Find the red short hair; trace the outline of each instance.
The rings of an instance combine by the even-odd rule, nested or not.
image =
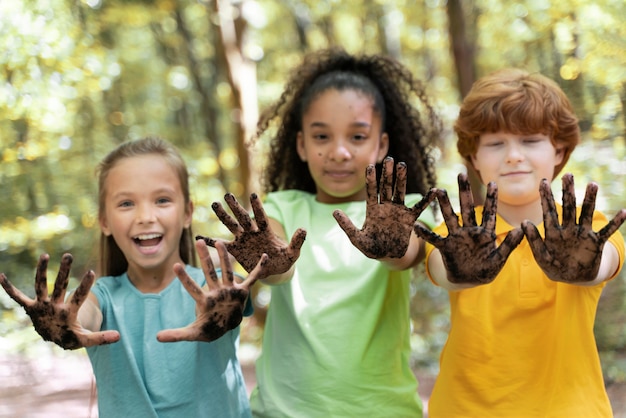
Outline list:
[[[457,148],[461,156],[471,164],[471,158],[477,151],[479,135],[486,133],[492,133],[502,131],[518,135],[539,134],[548,135],[555,146],[563,149],[563,160],[555,169],[553,179],[557,176],[568,160],[571,153],[580,141],[580,131],[577,118],[569,100],[557,83],[541,74],[528,72],[518,69],[504,69],[492,73],[476,81],[462,103],[459,116],[453,128],[458,135]]]

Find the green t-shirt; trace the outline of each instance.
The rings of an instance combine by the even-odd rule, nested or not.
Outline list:
[[[316,201],[314,195],[300,191],[288,190],[269,194],[264,204],[267,215],[282,224],[289,239],[298,227],[307,229],[307,237],[296,265],[294,276],[289,282],[271,287],[271,299],[264,333],[262,353],[257,362],[257,385],[251,396],[252,415],[260,417],[422,417],[422,406],[417,391],[417,382],[410,368],[410,345],[409,284],[412,270],[391,271],[378,261],[367,258],[354,246],[332,216],[333,210],[342,209],[357,227],[361,227],[365,219],[366,205],[364,201],[335,204],[323,204]],[[426,210],[418,220],[432,227],[434,223],[432,211]],[[421,199],[421,195],[406,195],[406,206],[412,206]]]

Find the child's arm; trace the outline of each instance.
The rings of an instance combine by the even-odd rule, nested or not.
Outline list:
[[[31,319],[36,331],[47,341],[51,341],[63,348],[71,350],[79,348],[112,343],[118,341],[120,337],[117,331],[92,332],[81,325],[78,319],[78,312],[90,293],[90,289],[95,279],[93,271],[87,272],[83,277],[80,284],[67,303],[64,301],[69,278],[69,273],[73,259],[70,254],[65,254],[62,259],[53,292],[52,297],[49,297],[47,285],[47,269],[49,256],[45,254],[40,257],[37,268],[35,283],[36,299],[31,299],[10,283],[4,274],[0,272],[0,283],[10,297],[23,307]]]
[[[424,243],[413,232],[413,226],[419,216],[428,206],[434,196],[431,191],[421,201],[411,208],[406,207],[404,203],[407,178],[406,164],[400,161],[396,167],[396,178],[395,191],[393,185],[393,172],[394,160],[390,156],[384,159],[380,191],[378,191],[375,166],[370,164],[366,170],[366,181],[367,199],[366,216],[363,227],[359,230],[342,210],[336,210],[333,214],[340,227],[344,230],[353,245],[369,258],[377,259],[389,265],[392,270],[404,270],[417,264],[424,257]]]
[[[593,215],[598,187],[595,183],[588,183],[578,224],[576,220],[576,201],[573,175],[568,173],[562,177],[563,191],[563,210],[562,223],[559,222],[554,199],[549,182],[545,178],[541,183],[540,188],[545,234],[545,238],[541,238],[537,229],[530,221],[525,221],[521,226],[527,238],[536,261],[548,277],[554,281],[587,286],[595,285],[613,277],[619,265],[618,253],[611,243],[605,247],[608,238],[617,231],[626,219],[626,209],[622,209],[600,232],[594,232],[592,228]]]
[[[232,194],[225,194],[225,200],[235,216],[236,220],[227,213],[219,202],[214,202],[212,208],[220,220],[236,236],[233,241],[224,243],[227,249],[249,274],[254,269],[263,254],[268,254],[267,264],[263,270],[264,276],[259,277],[265,284],[275,284],[289,279],[293,271],[293,265],[300,255],[300,250],[306,237],[306,231],[300,228],[293,234],[290,244],[286,244],[284,229],[276,221],[267,218],[260,199],[255,193],[251,194],[250,201],[255,216],[253,220]],[[207,245],[214,247],[218,240],[198,235],[195,239],[203,239]]]
[[[225,245],[219,241],[214,244],[219,254],[222,272],[220,280],[214,267],[206,243],[202,240],[197,240],[196,246],[201,262],[206,281],[206,286],[202,288],[187,274],[183,265],[179,263],[174,265],[174,270],[182,284],[196,301],[196,320],[191,324],[183,328],[163,330],[157,334],[157,339],[161,342],[192,341],[199,341],[210,342],[216,340],[229,331],[239,326],[242,320],[244,310],[251,286],[263,275],[268,259],[267,255],[263,254],[255,267],[246,279],[241,283],[235,282],[232,268]]]
[[[418,224],[414,228],[417,235],[436,247],[428,260],[428,269],[433,280],[441,286],[449,290],[459,290],[492,282],[501,270],[510,254],[519,244],[524,236],[522,230],[518,228],[509,232],[503,242],[498,247],[495,233],[497,206],[497,185],[492,182],[488,184],[481,226],[477,225],[470,185],[466,175],[460,174],[458,178],[460,203],[462,215],[462,226],[452,207],[446,191],[440,188],[436,191],[448,233],[447,237],[442,237]]]

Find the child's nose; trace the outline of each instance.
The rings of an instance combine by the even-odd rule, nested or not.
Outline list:
[[[510,144],[507,148],[507,161],[510,162],[518,162],[523,160],[524,158],[524,154],[520,146],[514,143]]]
[[[137,219],[138,223],[150,223],[154,222],[155,218],[155,213],[151,205],[140,205],[138,208],[137,215]]]
[[[352,151],[351,151],[347,142],[342,140],[335,142],[332,148],[330,154],[330,159],[337,161],[344,161],[350,159],[352,155]]]

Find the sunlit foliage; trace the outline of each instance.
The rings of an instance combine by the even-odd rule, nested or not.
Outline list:
[[[254,114],[259,109],[243,109],[246,97],[256,97],[260,111],[279,96],[288,73],[307,51],[339,44],[351,52],[388,53],[405,63],[428,87],[447,128],[439,150],[439,181],[454,197],[456,173],[464,169],[457,156],[450,128],[461,99],[450,43],[446,1],[311,0],[0,0],[0,185],[4,202],[0,208],[0,269],[25,291],[31,293],[36,258],[43,252],[51,253],[51,278],[63,252],[72,252],[76,259],[73,275],[79,278],[87,268],[95,268],[98,227],[94,166],[118,142],[150,135],[160,135],[179,146],[191,169],[196,232],[228,238],[229,232],[218,223],[209,206],[229,190],[245,201],[244,190],[258,178],[258,172],[245,173],[242,163],[250,157],[255,171],[263,166],[262,153],[246,154],[237,139],[244,115]],[[561,84],[575,105],[584,133],[584,142],[574,153],[567,169],[574,173],[581,200],[588,180],[600,183],[598,208],[610,215],[626,205],[626,109],[626,2],[619,0],[552,2],[545,0],[463,0],[468,37],[476,40],[474,67],[478,76],[502,67],[514,66],[542,72]],[[416,353],[436,352],[444,338],[446,299],[419,276],[415,286]],[[253,68],[254,82],[237,100],[235,69],[225,57],[223,22],[233,22],[243,63]],[[600,345],[625,348],[626,321],[613,321],[609,332],[598,332]],[[611,298],[614,312],[626,310],[623,279]],[[260,142],[255,150],[263,152],[265,144]],[[13,306],[1,297],[0,304]]]

